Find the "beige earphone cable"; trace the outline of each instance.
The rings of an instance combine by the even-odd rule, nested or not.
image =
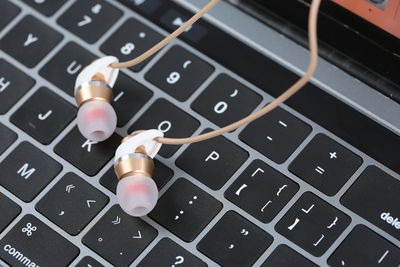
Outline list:
[[[158,143],[175,145],[188,144],[203,141],[215,137],[234,130],[257,119],[266,114],[281,104],[292,96],[302,88],[310,79],[316,70],[318,59],[317,23],[318,13],[321,0],[313,0],[310,8],[308,20],[308,35],[310,55],[310,62],[306,73],[294,84],[276,99],[260,110],[234,123],[219,129],[200,135],[187,138],[157,138],[155,139]],[[221,0],[212,0],[191,18],[176,30],[156,45],[135,59],[129,61],[111,64],[110,66],[114,68],[127,68],[140,63],[150,57],[157,52],[171,41],[182,33],[218,3]]]
[[[218,4],[220,0],[212,0],[200,10],[187,21],[172,33],[157,44],[139,56],[129,61],[117,63],[114,63],[110,65],[113,68],[128,68],[138,64],[144,61],[153,55],[165,46],[170,42],[181,34],[191,26],[205,14],[217,4]]]
[[[319,8],[321,0],[313,0],[310,9],[308,23],[308,32],[310,55],[310,62],[306,73],[293,85],[286,91],[273,101],[260,110],[234,123],[219,129],[197,136],[186,138],[157,138],[156,141],[165,144],[171,144],[175,145],[188,144],[203,141],[223,134],[234,130],[257,119],[266,114],[294,95],[297,92],[309,81],[316,69],[318,60],[318,52],[317,29],[317,20]]]

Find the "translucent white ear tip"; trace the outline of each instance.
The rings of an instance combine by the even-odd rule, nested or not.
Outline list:
[[[78,127],[83,136],[88,139],[92,141],[100,142],[105,140],[111,136],[115,130],[117,122],[117,117],[114,110],[110,104],[106,102],[102,101],[90,101],[83,104],[79,109],[77,117]]]
[[[158,190],[154,180],[146,176],[130,176],[120,180],[117,186],[117,198],[118,202],[123,210],[128,214],[132,216],[138,217],[147,215],[155,206],[157,202],[158,198]]]

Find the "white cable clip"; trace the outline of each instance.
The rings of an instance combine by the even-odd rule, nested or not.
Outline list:
[[[103,75],[107,84],[112,88],[115,83],[119,73],[119,69],[110,67],[110,64],[119,62],[117,58],[112,56],[107,56],[98,59],[93,62],[87,66],[81,71],[76,80],[75,87],[75,94],[80,86],[91,81],[92,77],[96,74],[99,73]]]
[[[126,155],[133,154],[138,147],[144,146],[147,156],[154,158],[157,154],[160,149],[162,144],[154,140],[155,138],[164,136],[163,132],[153,129],[152,130],[148,130],[140,133],[134,136],[121,144],[117,149],[115,154],[114,163],[115,163],[121,158]]]

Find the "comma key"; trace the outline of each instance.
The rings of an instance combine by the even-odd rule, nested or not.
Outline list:
[[[375,166],[369,166],[361,175],[341,199],[341,203],[345,206],[365,219],[376,225],[396,238],[400,241],[400,207],[398,203],[400,203],[400,181],[394,177],[391,176]]]
[[[12,266],[67,266],[79,255],[79,249],[31,214],[28,214],[21,219],[12,229],[7,235],[2,238],[0,242],[0,258]]]

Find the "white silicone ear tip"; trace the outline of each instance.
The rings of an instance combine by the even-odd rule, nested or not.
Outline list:
[[[117,186],[117,198],[118,202],[123,210],[128,214],[132,216],[138,217],[147,215],[155,206],[157,202],[158,198],[158,190],[154,180],[146,176],[130,176],[124,178],[120,180]]]
[[[100,142],[105,140],[111,136],[115,130],[117,122],[117,117],[113,108],[109,103],[102,101],[90,101],[83,104],[79,109],[77,117],[78,127],[83,136],[88,139],[92,141]]]

